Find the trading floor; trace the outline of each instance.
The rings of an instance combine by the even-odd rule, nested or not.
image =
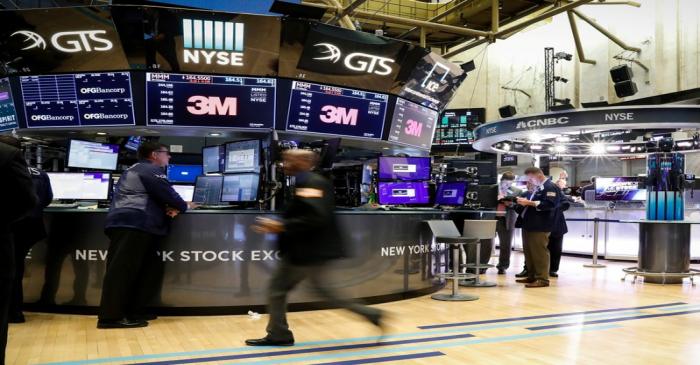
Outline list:
[[[471,302],[439,302],[426,296],[378,305],[390,313],[386,335],[377,343],[378,331],[341,309],[289,313],[289,322],[296,335],[296,346],[280,348],[253,348],[244,346],[243,341],[263,334],[267,315],[255,320],[247,315],[200,317],[162,317],[142,329],[100,331],[95,328],[95,316],[86,316],[28,313],[25,325],[11,325],[7,364],[124,364],[128,363],[169,364],[354,364],[377,363],[426,364],[611,364],[697,364],[700,360],[700,289],[687,282],[683,285],[661,285],[633,283],[631,277],[622,283],[622,269],[632,265],[628,262],[604,262],[608,267],[599,269],[583,268],[589,259],[564,257],[558,279],[549,288],[525,289],[514,281],[514,275],[522,266],[522,255],[515,253],[513,263],[506,276],[497,276],[494,269],[485,276],[500,285],[494,288],[461,288],[465,292],[477,294],[482,298]]]

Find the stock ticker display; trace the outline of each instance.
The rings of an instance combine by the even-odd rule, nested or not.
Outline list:
[[[18,127],[18,121],[16,111],[13,100],[9,80],[8,78],[2,78],[0,81],[0,131],[10,130]]]
[[[275,103],[276,79],[229,76],[195,75],[160,73],[147,73],[146,80],[147,99],[146,103],[147,115],[147,125],[152,126],[217,127],[242,128],[273,128],[275,117]]]
[[[19,76],[27,127],[31,128],[52,127],[109,126],[134,125],[134,115],[130,76],[129,72],[117,72],[113,73],[94,73],[30,76]]]
[[[310,132],[355,137],[381,139],[388,102],[388,95],[338,87],[295,81],[292,85],[286,129],[288,131]]]
[[[472,109],[451,109],[443,112],[437,125],[433,143],[435,145],[449,145],[470,144],[474,142],[474,129],[484,123],[485,113],[485,109],[481,108],[476,108]]]
[[[401,98],[397,98],[396,105],[392,119],[388,140],[392,142],[399,143],[423,149],[430,149],[434,131],[438,116],[437,112],[424,106],[405,100]]]

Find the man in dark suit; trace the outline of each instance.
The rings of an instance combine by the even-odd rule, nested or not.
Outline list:
[[[28,215],[37,203],[37,198],[34,192],[32,181],[26,164],[19,149],[6,143],[0,143],[0,190],[4,198],[4,209],[0,209],[0,364],[4,364],[8,327],[8,309],[11,299],[12,288],[15,269],[14,264],[14,245],[12,240],[11,229],[12,224]],[[17,145],[20,141],[14,141],[12,145]]]
[[[345,308],[364,317],[376,326],[380,326],[382,317],[380,310],[341,299],[329,288],[324,286],[323,279],[327,272],[330,261],[344,256],[342,238],[335,214],[334,189],[328,180],[312,171],[317,161],[317,155],[311,151],[301,150],[287,150],[283,156],[285,175],[295,177],[295,193],[282,215],[281,221],[261,217],[252,228],[259,233],[278,233],[278,245],[282,259],[270,282],[268,292],[268,305],[269,319],[266,338],[245,340],[248,346],[291,346],[295,343],[293,335],[289,328],[286,317],[287,294],[303,280],[308,278],[319,294],[336,306]]]
[[[557,186],[543,174],[542,170],[536,167],[531,167],[524,170],[528,180],[535,188],[528,198],[522,197],[517,199],[517,210],[522,219],[523,241],[528,277],[516,281],[520,283],[525,283],[527,288],[549,287],[549,276],[550,256],[547,246],[549,242],[549,238],[559,205],[561,192]]]
[[[497,267],[499,275],[504,275],[509,266],[512,247],[512,241],[517,215],[513,207],[514,205],[513,200],[521,194],[521,190],[513,186],[515,176],[512,172],[508,171],[502,174],[499,186],[499,193],[498,197],[499,203],[497,207],[498,212],[496,216],[497,222],[496,230],[498,235],[500,252],[499,253],[499,261]]]

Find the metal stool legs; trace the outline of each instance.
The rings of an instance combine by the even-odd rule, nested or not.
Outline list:
[[[446,273],[442,275],[445,280],[452,280],[452,294],[442,293],[438,293],[431,296],[432,299],[444,301],[471,301],[479,299],[479,297],[474,295],[464,294],[459,293],[459,279],[475,278],[479,277],[471,274],[463,274],[459,272],[459,264],[460,250],[459,245],[453,245],[452,267],[453,265],[452,273]]]
[[[489,268],[494,266],[492,265],[481,265],[480,261],[480,248],[481,244],[480,240],[475,243],[476,250],[475,265],[466,265],[467,268],[473,268],[475,271],[475,278],[472,280],[462,280],[459,284],[460,286],[469,287],[493,287],[497,286],[497,283],[485,281],[480,281],[480,270],[483,268]]]

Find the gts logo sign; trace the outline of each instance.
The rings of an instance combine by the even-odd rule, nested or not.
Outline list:
[[[558,118],[535,119],[527,121],[521,121],[517,123],[516,128],[517,129],[544,127],[567,124],[569,121],[569,117],[562,117]]]
[[[215,96],[208,97],[199,95],[195,95],[188,98],[188,102],[187,111],[194,115],[237,116],[237,98],[231,97],[220,98]]]

